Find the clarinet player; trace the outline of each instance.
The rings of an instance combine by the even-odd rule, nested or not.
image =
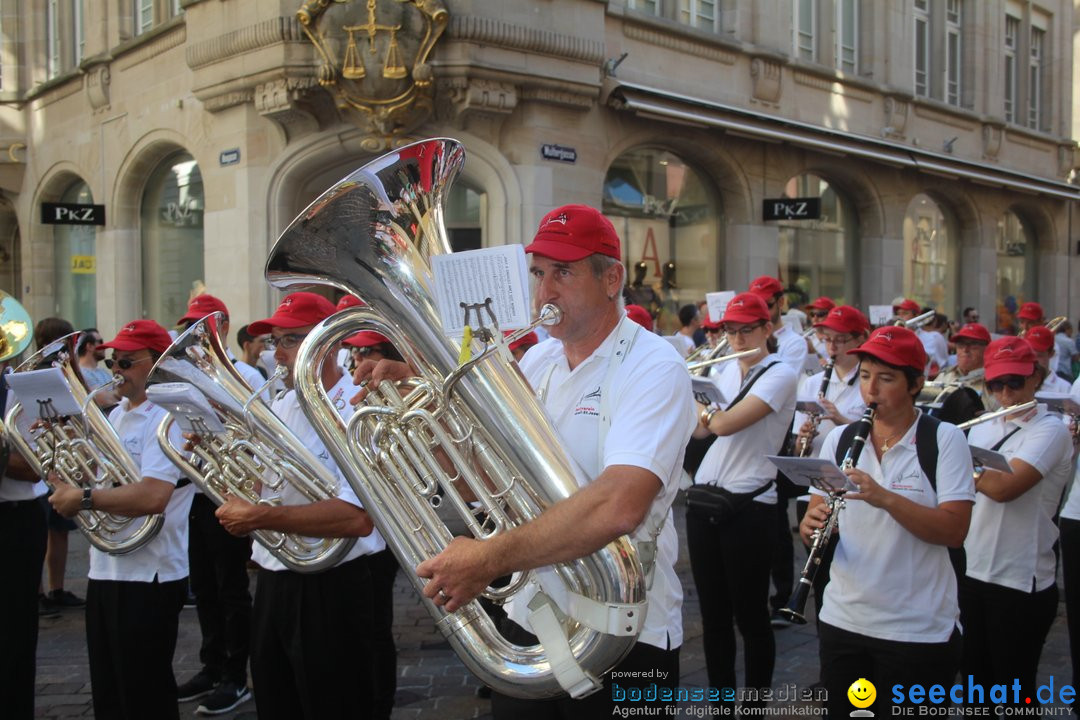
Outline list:
[[[847,493],[839,519],[839,537],[820,619],[820,662],[831,717],[846,716],[851,709],[846,690],[856,679],[867,678],[879,689],[872,711],[887,715],[893,684],[950,685],[959,666],[961,647],[956,576],[946,548],[962,546],[968,529],[974,496],[971,459],[963,434],[952,425],[923,417],[913,403],[923,384],[926,353],[916,334],[905,328],[885,327],[877,329],[862,346],[847,352],[860,356],[859,385],[864,402],[877,405],[877,415],[857,463],[845,472],[857,490]],[[822,495],[816,491],[799,529],[805,542],[825,523],[827,512]],[[820,457],[832,459],[845,456],[843,428],[837,427],[826,437]]]

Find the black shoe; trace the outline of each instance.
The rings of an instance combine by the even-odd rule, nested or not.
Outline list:
[[[51,603],[60,608],[77,608],[86,606],[86,601],[69,591],[62,589],[56,589],[49,592],[48,598]]]
[[[204,670],[200,670],[197,674],[177,688],[177,698],[179,702],[185,702],[195,700],[211,694],[218,685],[217,679]]]
[[[227,713],[252,698],[251,690],[245,685],[240,685],[230,681],[222,681],[196,709],[194,712],[205,715],[217,715]]]
[[[39,593],[39,617],[44,618],[56,618],[60,616],[60,609],[48,596]]]
[[[196,599],[193,593],[189,591],[186,596],[183,605],[184,609],[195,608],[196,606]]]

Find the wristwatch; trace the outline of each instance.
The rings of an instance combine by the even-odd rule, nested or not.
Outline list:
[[[80,508],[83,510],[91,510],[93,507],[92,492],[92,488],[84,488]]]

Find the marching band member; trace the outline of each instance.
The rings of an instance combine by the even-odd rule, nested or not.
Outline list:
[[[1056,364],[1055,355],[1056,347],[1054,333],[1044,326],[1040,325],[1030,328],[1024,336],[1034,352],[1036,359],[1040,366],[1046,370],[1045,378],[1037,388],[1037,392],[1043,392],[1061,394],[1069,394],[1071,390],[1070,383],[1055,373],[1052,368]]]
[[[696,304],[688,304],[680,307],[678,314],[681,328],[671,336],[673,343],[684,358],[695,348],[694,334],[699,328],[701,323],[700,314]]]
[[[956,348],[956,364],[948,368],[938,376],[937,380],[945,384],[959,381],[984,367],[984,353],[991,340],[990,334],[986,327],[978,323],[967,323],[951,336]],[[992,394],[988,393],[985,386],[985,377],[977,377],[973,379],[964,380],[964,385],[971,388],[978,393],[986,411],[993,411],[998,407]]]
[[[820,614],[819,634],[822,681],[827,689],[829,716],[840,717],[850,711],[846,693],[854,678],[866,677],[880,689],[896,684],[951,685],[960,661],[956,577],[946,547],[960,547],[966,534],[974,495],[971,458],[963,434],[953,426],[922,417],[913,404],[922,386],[927,353],[915,333],[905,328],[887,326],[876,329],[860,347],[847,351],[860,357],[859,383],[864,402],[877,404],[877,417],[856,465],[845,472],[858,489],[848,493],[839,521],[839,537]],[[815,490],[799,530],[807,543],[813,531],[824,526],[828,510],[822,494]],[[825,439],[820,457],[835,460],[843,429],[837,426]],[[889,697],[880,692],[874,710],[881,711]],[[925,469],[922,457],[936,451],[936,461]],[[926,438],[924,448],[917,447],[918,436]]]
[[[1020,679],[1021,695],[1034,698],[1039,656],[1057,609],[1056,558],[1054,547],[1059,533],[1053,521],[1066,483],[1072,472],[1072,446],[1066,427],[1041,404],[1032,409],[972,426],[968,441],[974,446],[998,450],[1008,459],[1012,474],[980,468],[975,479],[977,495],[965,548],[967,555],[967,573],[960,586],[961,619],[965,633],[962,672],[985,686]],[[985,354],[986,385],[1002,408],[1029,402],[1048,371],[1037,361],[1028,339],[1039,327],[1031,329],[1026,338],[1006,337],[990,343]]]
[[[733,619],[743,637],[746,673],[744,685],[757,688],[770,687],[775,659],[775,642],[770,621],[769,597],[770,563],[773,550],[777,493],[773,486],[777,470],[764,456],[779,452],[794,411],[797,380],[796,371],[769,349],[774,329],[769,306],[761,296],[752,292],[735,296],[727,305],[721,322],[734,352],[753,349],[758,353],[725,363],[716,381],[724,397],[733,399],[725,410],[703,409],[695,437],[704,437],[711,433],[718,436],[704,457],[688,497],[686,524],[691,567],[700,599],[707,673],[711,687],[735,687],[735,643]]]
[[[813,354],[821,367],[827,364],[830,359],[820,328],[820,323],[827,317],[829,313],[836,305],[832,299],[826,296],[821,296],[807,306],[807,311],[810,323],[815,328],[815,332],[807,338],[808,352]]]
[[[805,342],[797,332],[780,320],[786,304],[783,287],[780,281],[770,276],[762,276],[757,278],[750,284],[748,292],[759,296],[765,303],[770,313],[770,323],[773,328],[772,335],[778,342],[777,356],[799,375],[803,373],[808,350]]]
[[[301,342],[316,324],[335,312],[334,304],[314,293],[298,292],[286,296],[270,318],[249,324],[252,335],[271,335],[276,363],[289,369],[284,379],[287,389],[270,407],[312,453],[339,477],[338,497],[311,503],[289,484],[284,485],[279,498],[270,498],[268,488],[262,487],[264,504],[254,505],[232,495],[215,513],[226,530],[235,535],[246,535],[257,529],[269,529],[312,537],[357,537],[355,545],[333,568],[314,575],[290,571],[261,544],[255,543],[251,557],[260,567],[254,600],[251,651],[251,668],[258,716],[263,720],[388,717],[387,700],[376,685],[372,630],[372,582],[368,555],[385,549],[385,544],[301,409],[294,386],[295,363]],[[332,359],[321,367],[322,386],[345,420],[352,411],[347,401],[354,388],[346,375]]]
[[[928,329],[925,325],[915,329],[914,332],[922,343],[928,356],[928,364],[926,371],[932,376],[945,367],[948,361],[948,345],[941,333]],[[899,303],[893,306],[893,311],[898,319],[906,321],[913,319],[929,308],[924,309],[915,301],[911,299],[904,299]]]
[[[1031,329],[1035,327],[1044,326],[1046,321],[1043,308],[1038,302],[1024,302],[1017,312],[1016,316],[1019,326],[1019,331],[1020,335],[1026,338]]]
[[[93,509],[128,517],[164,513],[164,524],[154,538],[137,550],[124,554],[108,554],[91,546],[86,613],[86,631],[95,718],[178,718],[177,689],[172,667],[180,613],[188,589],[188,513],[195,489],[161,450],[155,433],[167,414],[166,410],[146,400],[146,379],[157,358],[172,344],[169,332],[152,320],[136,320],[124,326],[113,340],[101,346],[115,351],[105,364],[124,380],[115,391],[122,401],[108,416],[121,441],[140,468],[141,481],[123,486],[81,490],[65,483],[56,487],[49,501],[63,517],[73,518],[79,511]],[[169,438],[178,448],[182,443],[177,427]]]

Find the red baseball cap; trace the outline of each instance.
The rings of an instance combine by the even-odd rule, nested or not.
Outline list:
[[[509,350],[513,351],[514,350],[523,347],[527,348],[537,344],[539,340],[538,336],[535,332],[531,331],[530,332],[509,344]],[[508,331],[504,334],[510,334],[511,331]]]
[[[390,340],[383,335],[373,331],[360,331],[349,337],[342,342],[348,345],[360,348],[365,347],[369,347],[381,344],[389,344]]]
[[[1035,302],[1027,302],[1022,304],[1016,315],[1019,318],[1027,320],[1038,321],[1042,320],[1044,317],[1043,309],[1039,303]]]
[[[779,280],[770,276],[760,276],[750,283],[748,292],[759,296],[767,300],[783,292],[783,287]]]
[[[824,310],[829,311],[836,307],[835,303],[830,297],[823,296],[816,299],[808,305],[808,308],[818,310]]]
[[[146,349],[159,353],[164,353],[172,344],[173,340],[166,329],[153,320],[141,319],[130,322],[122,328],[114,339],[99,346],[101,348],[110,348],[122,351],[134,351]]]
[[[294,328],[316,324],[336,312],[335,305],[323,296],[309,292],[295,292],[286,296],[279,305],[272,316],[264,320],[253,322],[248,326],[248,332],[253,335],[261,335],[270,333],[273,327]]]
[[[229,314],[226,306],[223,301],[212,295],[204,293],[193,298],[189,303],[186,314],[177,321],[177,324],[191,320],[199,320],[214,312],[222,312],[228,318]]]
[[[884,326],[873,331],[865,342],[857,348],[847,351],[850,354],[869,355],[891,365],[902,367],[910,367],[921,372],[925,370],[927,359],[926,351],[921,341],[914,332],[904,327],[894,326]]]
[[[921,312],[921,306],[914,300],[905,298],[899,303],[893,306],[893,312],[895,313],[900,310],[905,310],[917,313]]]
[[[737,294],[727,305],[723,316],[720,322],[752,323],[760,321],[769,321],[771,317],[769,309],[764,299],[759,295],[751,292]]]
[[[991,343],[991,337],[986,327],[978,323],[968,323],[961,327],[952,337],[953,341],[961,339],[966,339],[971,341],[980,342],[987,344]]]
[[[1024,338],[1035,352],[1053,352],[1055,344],[1054,333],[1044,326],[1036,326],[1028,330],[1024,336]]]
[[[824,320],[814,323],[814,327],[824,327],[839,332],[857,335],[867,332],[869,328],[869,323],[865,315],[854,307],[843,305],[832,308]]]
[[[1032,347],[1025,338],[1013,337],[1004,337],[989,343],[984,355],[984,364],[985,380],[989,381],[1005,375],[1011,375],[1030,376],[1035,370],[1036,358]]]
[[[642,306],[635,304],[628,304],[625,308],[627,316],[632,320],[640,325],[647,330],[652,331],[654,326],[652,317],[648,310]]]
[[[525,253],[531,253],[563,262],[574,262],[598,253],[621,260],[621,244],[613,224],[597,210],[586,205],[565,205],[549,212],[541,221],[532,242],[525,249]]]
[[[366,304],[357,297],[355,295],[347,294],[339,300],[336,306],[336,311],[340,311],[349,307],[362,306]]]

